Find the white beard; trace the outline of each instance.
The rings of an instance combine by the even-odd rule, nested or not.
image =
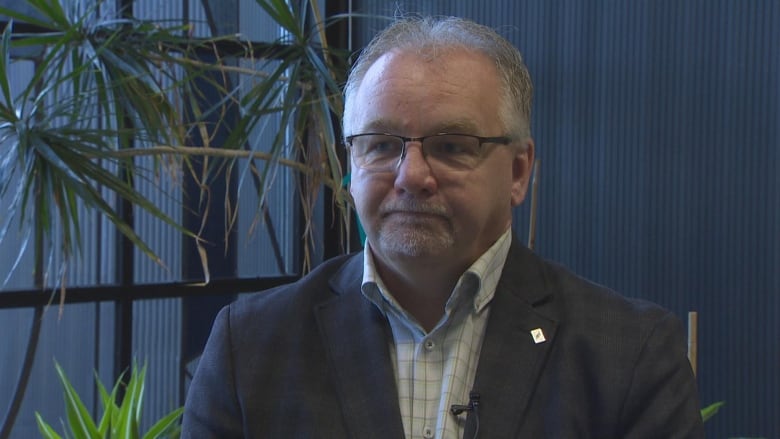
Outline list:
[[[377,246],[385,253],[412,257],[429,256],[434,256],[443,254],[454,246],[454,238],[449,227],[445,227],[443,219],[430,219],[426,221],[386,221],[379,227]]]

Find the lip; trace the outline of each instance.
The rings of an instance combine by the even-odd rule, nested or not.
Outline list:
[[[391,200],[378,206],[379,218],[386,218],[394,216],[400,219],[405,218],[410,221],[418,220],[419,221],[436,218],[447,221],[451,217],[451,213],[447,207],[443,204],[431,201],[413,200]]]
[[[383,213],[382,216],[385,218],[395,216],[413,218],[434,218],[445,219],[445,215],[439,212],[424,211],[416,210],[392,210]]]

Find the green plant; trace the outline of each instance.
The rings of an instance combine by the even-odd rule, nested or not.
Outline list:
[[[132,367],[129,380],[125,388],[121,376],[109,394],[96,376],[96,381],[101,397],[103,412],[99,420],[93,420],[88,410],[66,376],[60,365],[54,364],[63,387],[68,429],[64,436],[79,439],[130,439],[139,438],[146,439],[178,437],[180,427],[178,421],[183,412],[183,407],[174,410],[160,419],[143,435],[140,431],[140,422],[146,372],[146,365],[139,370],[137,364]],[[62,437],[36,412],[36,420],[42,437],[49,439],[58,439]],[[120,404],[116,403],[120,390],[124,393]]]
[[[0,14],[9,19],[0,36],[0,244],[17,226],[20,239],[15,262],[0,270],[0,290],[26,254],[32,254],[35,289],[61,288],[60,300],[64,302],[69,269],[83,250],[84,235],[90,231],[83,216],[95,213],[108,220],[134,247],[162,266],[167,265],[134,228],[131,220],[141,210],[194,241],[200,255],[204,283],[209,283],[209,263],[203,231],[213,206],[229,228],[236,223],[239,187],[252,185],[257,197],[256,224],[265,220],[270,207],[265,199],[280,167],[291,169],[299,185],[289,196],[300,200],[305,235],[302,272],[310,268],[316,203],[323,188],[330,188],[337,208],[331,220],[335,228],[345,230],[350,220],[338,154],[338,139],[332,121],[341,114],[341,83],[346,73],[348,53],[329,47],[324,29],[339,18],[322,19],[318,0],[256,0],[256,6],[277,24],[283,36],[272,42],[249,42],[236,34],[222,35],[216,22],[205,23],[212,31],[211,37],[193,38],[193,24],[178,16],[160,20],[138,19],[104,1],[26,0],[34,14],[0,6]],[[174,187],[186,179],[194,189],[170,198],[192,200],[183,208],[201,223],[188,227],[169,216],[154,200],[171,192],[138,187],[141,180],[153,187],[169,175]],[[10,433],[25,393],[42,318],[34,318],[26,356],[7,417],[0,428],[0,438]],[[230,193],[218,194],[212,190],[219,178],[227,180]],[[17,62],[30,65],[23,82],[14,69]],[[271,142],[258,141],[260,132],[271,132]]]
[[[725,401],[720,401],[715,403],[714,403],[707,406],[702,409],[701,410],[702,421],[705,422],[717,413],[721,407],[725,405]]]
[[[216,23],[208,22],[212,37],[193,38],[192,26],[183,19],[159,20],[136,19],[102,1],[26,0],[34,15],[0,6],[0,13],[10,20],[0,36],[0,225],[0,243],[18,225],[21,240],[15,262],[1,271],[0,288],[25,254],[32,253],[35,288],[61,287],[63,301],[69,266],[82,250],[85,212],[102,215],[143,254],[166,266],[130,222],[137,211],[144,211],[195,241],[199,249],[205,283],[209,283],[209,262],[201,232],[214,205],[230,228],[237,219],[239,185],[253,185],[257,198],[256,224],[264,220],[269,208],[266,197],[280,166],[292,170],[300,184],[289,196],[299,198],[307,237],[313,237],[314,206],[323,187],[331,188],[341,213],[332,220],[341,229],[350,219],[342,186],[337,137],[332,122],[342,111],[340,84],[347,69],[347,53],[329,48],[324,29],[337,18],[322,20],[318,0],[256,0],[256,6],[277,24],[283,36],[272,42],[249,42],[234,34],[220,35]],[[168,216],[154,200],[169,193],[138,188],[141,180],[153,186],[168,174],[176,186],[186,177],[195,189],[182,196],[195,201],[183,207],[202,223],[190,228]],[[9,432],[23,397],[33,355],[27,356],[9,414],[0,431],[0,437]],[[219,178],[231,181],[221,204],[212,188]],[[24,84],[12,70],[16,61],[31,65]],[[310,267],[309,246],[305,246],[302,271]],[[256,140],[261,131],[272,133],[272,140],[264,143]]]
[[[725,401],[720,401],[711,404],[705,407],[701,410],[701,414],[703,422],[707,421],[711,418],[725,405]],[[766,439],[761,437],[751,437],[741,436],[739,437],[732,437],[728,439]]]
[[[38,13],[32,17],[0,6],[0,13],[11,18],[0,39],[0,144],[4,149],[0,163],[0,196],[7,207],[0,217],[0,243],[13,223],[19,223],[23,240],[19,257],[31,246],[35,260],[60,260],[59,267],[39,266],[62,287],[66,284],[68,263],[83,243],[81,209],[100,213],[140,250],[154,261],[165,264],[135,231],[116,201],[146,212],[193,239],[202,251],[200,230],[189,230],[162,211],[151,196],[136,186],[141,179],[154,184],[166,170],[176,182],[185,174],[201,192],[188,197],[198,200],[194,214],[206,223],[216,195],[210,189],[216,179],[235,179],[236,185],[253,184],[258,198],[258,218],[266,207],[266,196],[280,165],[299,173],[297,196],[300,200],[308,238],[312,238],[313,209],[323,186],[332,189],[341,212],[333,223],[340,227],[349,220],[333,121],[342,111],[341,83],[347,68],[347,53],[330,49],[324,34],[328,22],[320,17],[318,1],[256,0],[257,5],[278,25],[284,36],[270,43],[248,42],[235,35],[192,38],[190,25],[126,17],[121,10],[111,15],[101,11],[101,1],[26,0]],[[29,81],[18,94],[12,93],[9,73],[12,49],[25,50],[34,67]],[[237,194],[224,195],[225,221],[230,228],[236,220]],[[14,20],[34,25],[44,32],[14,32]],[[269,145],[254,140],[263,128],[274,134]],[[207,252],[201,251],[204,281],[209,282]],[[304,247],[304,272],[310,265],[309,246]],[[139,165],[139,157],[152,157],[153,167]],[[252,67],[239,66],[237,58],[252,61]],[[52,253],[46,258],[38,253],[46,247]],[[270,115],[278,122],[268,124]]]

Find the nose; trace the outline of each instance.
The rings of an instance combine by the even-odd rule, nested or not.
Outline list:
[[[400,191],[407,192],[414,195],[434,193],[437,189],[437,182],[430,166],[425,157],[421,146],[419,142],[410,142],[406,144],[404,153],[400,159],[397,169],[395,181],[395,188]]]

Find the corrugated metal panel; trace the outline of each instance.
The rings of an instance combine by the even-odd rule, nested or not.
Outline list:
[[[497,28],[522,49],[535,81],[536,93],[532,126],[542,164],[536,249],[540,254],[562,262],[582,274],[629,295],[649,298],[683,315],[689,310],[700,311],[699,380],[704,404],[725,399],[728,405],[707,424],[708,437],[750,436],[780,437],[780,318],[780,132],[780,4],[771,1],[703,0],[692,1],[606,2],[592,0],[520,1],[511,0],[474,2],[400,1],[355,2],[358,12],[391,13],[397,9],[428,14],[462,15]],[[380,21],[355,21],[359,26],[356,47],[382,25]],[[528,203],[517,211],[515,227],[520,236],[526,237]]]
[[[96,402],[90,390],[94,384],[92,370],[97,366],[93,348],[96,337],[96,306],[91,304],[66,306],[61,317],[56,303],[45,311],[30,383],[11,438],[24,438],[38,435],[34,415],[35,411],[41,412],[46,420],[56,423],[64,408],[60,399],[51,396],[61,394],[61,386],[56,376],[54,365],[55,359],[62,365],[87,407],[93,407]],[[0,352],[0,411],[6,412],[19,375],[33,322],[33,311],[28,309],[11,309],[0,312],[0,334],[5,335]],[[89,210],[79,205],[80,225],[83,255],[72,258],[68,270],[69,286],[95,283],[99,261],[95,259],[94,250],[100,240],[98,236],[93,234],[97,217]],[[29,242],[26,252],[8,283],[2,286],[2,290],[34,288],[34,276],[33,243]],[[0,247],[1,282],[15,261],[18,250],[23,247],[24,237],[17,234],[19,228],[14,223]],[[62,234],[55,224],[52,231],[52,243],[44,249],[44,262],[50,270],[47,274],[46,286],[53,286],[59,273],[57,269],[62,260],[57,253],[62,242]],[[13,61],[8,68],[12,95],[17,96],[26,85],[32,75],[33,67],[31,62]],[[4,209],[8,209],[8,195],[0,203]],[[50,249],[54,249],[51,259],[46,258]],[[53,97],[48,97],[46,102],[51,105]],[[68,90],[63,89],[59,91],[67,95]],[[74,350],[74,342],[79,348]]]
[[[297,225],[294,219],[300,201],[289,195],[298,193],[294,174],[284,167],[279,167],[274,175],[272,189],[265,195],[272,227],[265,220],[262,211],[258,209],[259,198],[257,194],[257,188],[245,161],[239,165],[239,215],[237,224],[238,242],[238,276],[264,276],[295,272],[301,268],[295,266],[290,255],[294,255],[300,238],[297,234]],[[267,116],[254,130],[250,145],[253,150],[268,152],[277,132],[286,128],[280,126],[280,118],[276,116]],[[278,242],[284,258],[284,270],[279,269],[271,241],[272,235]],[[257,78],[251,78],[246,75],[240,75],[242,93],[248,92]],[[252,62],[246,59],[241,66],[260,71],[264,62]],[[258,159],[256,164],[261,170],[266,163]]]
[[[144,431],[155,421],[179,406],[180,385],[182,305],[179,298],[133,302],[133,352],[140,366],[147,365],[146,392],[142,418]],[[137,207],[134,211],[134,225],[138,234],[164,262],[165,267],[160,266],[136,248],[134,260],[134,279],[136,283],[159,283],[180,281],[182,277],[182,234]],[[136,186],[139,191],[154,202],[156,206],[177,223],[182,222],[182,170],[167,165],[156,169],[153,159],[145,157],[136,159],[137,168],[148,170],[143,177],[136,179]],[[132,8],[136,17],[145,19],[183,21],[183,1],[155,1],[136,0]]]
[[[137,206],[134,210],[134,225],[137,233],[161,259],[164,265],[159,265],[136,247],[134,262],[135,271],[134,278],[137,283],[153,283],[172,282],[181,280],[181,264],[182,234],[169,225],[158,219]],[[174,221],[178,223],[182,222],[182,196],[181,192],[182,170],[169,163],[156,169],[154,159],[150,157],[136,158],[136,167],[145,174],[143,178],[136,178],[136,187],[145,197],[154,202],[157,207]]]
[[[39,436],[34,416],[36,411],[60,432],[59,419],[63,418],[65,408],[62,396],[62,388],[55,369],[55,361],[61,365],[69,380],[80,396],[86,407],[91,408],[99,406],[94,389],[94,375],[95,357],[92,347],[96,337],[95,316],[95,304],[65,305],[61,316],[56,304],[44,311],[39,343],[28,386],[18,417],[10,436],[11,439],[23,439]],[[0,411],[5,413],[11,402],[10,397],[19,375],[33,319],[33,311],[28,309],[0,310],[0,329],[4,337],[0,357]]]
[[[300,239],[295,218],[299,203],[296,197],[289,196],[298,192],[294,174],[284,167],[279,167],[274,178],[274,184],[266,197],[272,228],[265,220],[258,206],[259,196],[250,174],[246,172],[246,163],[241,163],[242,177],[240,181],[239,198],[241,203],[237,227],[239,239],[238,258],[238,276],[264,276],[295,272],[299,271],[301,267],[295,266],[294,259]],[[278,25],[257,4],[255,0],[239,0],[239,33],[248,40],[259,42],[273,42],[284,36]],[[271,149],[263,145],[270,145],[277,132],[286,128],[280,126],[280,119],[274,115],[266,118],[254,130],[251,147],[256,150],[267,152]],[[243,60],[240,65],[257,71],[274,69],[274,64],[266,65],[266,61]],[[242,95],[247,93],[259,78],[253,78],[248,75],[240,75]],[[284,257],[283,269],[279,269],[271,241],[272,234],[277,241]],[[266,163],[259,160],[255,163],[262,168]]]
[[[32,288],[33,284],[32,269],[34,263],[32,236],[26,238],[20,231],[18,220],[7,229],[5,238],[0,243],[0,295],[2,290],[9,290],[17,288]],[[28,85],[28,81],[34,70],[33,63],[28,61],[18,61],[9,64],[8,77],[12,94],[16,95],[21,90]],[[0,197],[0,203],[4,213],[8,211],[10,200],[14,193],[12,189]],[[10,140],[6,139],[0,146],[5,156],[5,149],[9,147]],[[27,247],[22,259],[17,262],[17,256],[20,249]],[[9,219],[3,214],[0,218],[0,224],[4,224]],[[12,267],[18,263],[18,267],[9,278]]]
[[[183,0],[170,1],[148,0],[133,0],[133,15],[140,19],[165,20],[181,20],[183,16]]]
[[[256,0],[238,0],[239,8],[241,12],[238,17],[239,23],[239,33],[245,37],[248,41],[265,42],[271,42],[275,41],[281,37],[279,28],[263,9],[258,6]]]
[[[143,409],[143,422],[145,430],[163,416],[179,406],[181,358],[181,328],[182,312],[181,299],[163,299],[135,302],[133,306],[134,319],[133,330],[133,342],[135,355],[140,366],[148,365],[145,390],[145,401]]]

